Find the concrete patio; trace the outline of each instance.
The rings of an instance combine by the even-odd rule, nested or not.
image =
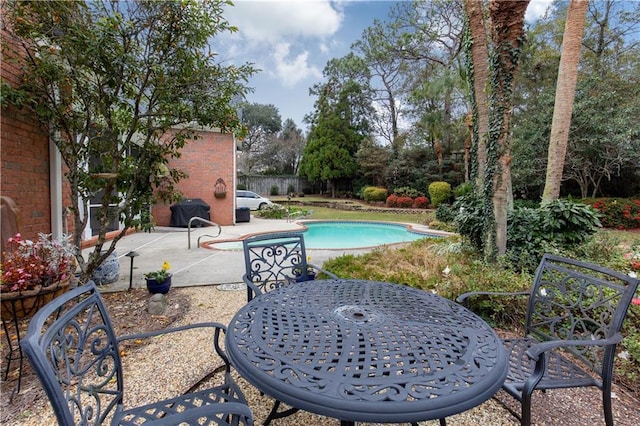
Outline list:
[[[116,248],[120,264],[119,278],[116,282],[102,286],[103,291],[120,291],[128,289],[131,281],[132,288],[144,288],[145,284],[144,274],[161,268],[164,261],[168,261],[171,267],[169,271],[173,274],[172,286],[179,287],[228,284],[241,283],[241,278],[244,272],[244,256],[242,250],[220,250],[204,247],[198,247],[198,239],[203,243],[211,241],[234,241],[251,234],[302,229],[300,224],[283,220],[263,219],[252,216],[250,222],[245,222],[230,226],[222,226],[220,235],[213,238],[217,233],[217,227],[192,228],[190,232],[187,228],[169,227],[157,227],[152,233],[140,232],[126,236],[119,241]],[[366,252],[366,249],[352,250],[315,250],[307,249],[307,253],[311,258],[313,263],[319,266],[329,259],[348,253],[354,254]],[[131,258],[125,255],[131,251],[135,251],[139,255],[133,259],[133,270],[131,275]]]

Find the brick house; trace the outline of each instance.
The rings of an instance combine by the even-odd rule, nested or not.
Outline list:
[[[18,228],[24,238],[35,239],[39,232],[50,233],[57,237],[70,232],[74,222],[67,212],[67,207],[71,205],[63,171],[64,166],[57,148],[49,140],[46,132],[35,119],[25,112],[10,106],[2,108],[0,126],[0,196],[13,198],[19,210]],[[178,183],[175,187],[189,198],[200,198],[211,207],[211,220],[221,225],[232,225],[235,220],[236,152],[236,144],[233,135],[214,130],[199,130],[200,138],[187,143],[183,149],[181,158],[173,160],[170,165],[186,172],[189,177]],[[1,60],[1,77],[4,82],[16,85],[21,78],[18,68],[11,61]],[[156,226],[169,226],[171,213],[169,205],[159,204],[151,208]],[[214,194],[215,182],[224,182],[228,196],[218,199]],[[85,239],[90,241],[92,233],[89,228],[85,233]],[[4,241],[11,235],[0,235],[0,240]]]

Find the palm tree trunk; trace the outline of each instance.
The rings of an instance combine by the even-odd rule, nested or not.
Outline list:
[[[576,87],[581,46],[586,14],[588,6],[588,0],[570,0],[563,38],[561,58],[559,68],[553,117],[552,122],[545,185],[541,202],[548,202],[559,197],[570,127]]]

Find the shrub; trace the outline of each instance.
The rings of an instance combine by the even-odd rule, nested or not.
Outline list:
[[[550,238],[563,245],[568,244],[568,245],[582,243],[602,226],[597,213],[593,208],[582,203],[578,203],[574,202],[570,199],[559,199],[543,204],[540,208],[544,232],[549,233]]]
[[[456,214],[452,207],[447,204],[440,204],[437,208],[435,214],[436,220],[443,222],[450,223],[454,222]]]
[[[386,188],[376,187],[366,187],[363,191],[363,197],[366,202],[372,202],[385,201],[388,194]]]
[[[247,190],[247,186],[244,184],[237,184],[237,188],[235,189],[240,190]]]
[[[429,199],[423,196],[417,196],[413,201],[413,208],[421,209],[425,209],[428,207],[429,203]]]
[[[295,192],[295,186],[293,184],[289,184],[287,190],[287,194],[294,194]]]
[[[569,200],[555,200],[534,209],[525,207],[515,208],[508,219],[507,240],[507,252],[506,257],[513,268],[533,271],[537,266],[542,255],[546,252],[553,251],[558,252],[569,251],[575,246],[584,244],[597,230],[600,224],[596,212],[589,206]]]
[[[604,227],[619,229],[629,229],[640,228],[640,199],[604,198],[592,200],[585,200],[585,202],[597,210],[600,214],[600,219]]]
[[[412,198],[416,198],[417,197],[425,195],[419,191],[418,190],[411,187],[406,186],[404,187],[400,187],[396,188],[393,190],[393,194],[398,196],[400,197],[404,196]]]
[[[453,203],[452,208],[455,213],[455,217],[454,221],[457,229],[460,234],[468,238],[473,245],[480,251],[482,248],[484,221],[484,216],[483,205],[481,195],[477,195],[472,192],[465,196],[460,197]]]
[[[258,217],[270,219],[282,219],[286,217],[288,213],[287,208],[279,204],[274,203],[266,206],[262,209],[257,211],[256,214]]]
[[[405,208],[411,208],[413,205],[413,200],[411,197],[405,196],[400,196],[402,197],[398,197],[397,202],[398,207]]]
[[[459,197],[464,196],[468,194],[473,191],[473,184],[470,182],[466,182],[457,186],[453,191],[455,197]]]
[[[387,207],[398,207],[398,196],[394,194],[392,194],[387,197],[386,204]]]
[[[451,195],[451,185],[446,182],[436,181],[438,182],[433,182],[429,185],[428,190],[430,199],[434,207],[438,207],[442,203],[450,199]]]

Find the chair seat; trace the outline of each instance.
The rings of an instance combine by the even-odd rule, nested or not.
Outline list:
[[[212,404],[228,402],[234,402],[246,404],[245,398],[235,383],[214,387],[153,403],[133,408],[122,412],[118,420],[114,420],[114,424],[123,425],[138,425],[153,421],[197,408]]]
[[[546,370],[536,389],[547,389],[566,388],[569,383],[571,387],[594,386],[601,387],[601,383],[557,350],[546,351]],[[515,396],[520,394],[525,382],[534,371],[535,363],[525,352],[531,347],[541,342],[533,338],[511,338],[502,340],[508,353],[509,363],[509,370],[503,387]]]

